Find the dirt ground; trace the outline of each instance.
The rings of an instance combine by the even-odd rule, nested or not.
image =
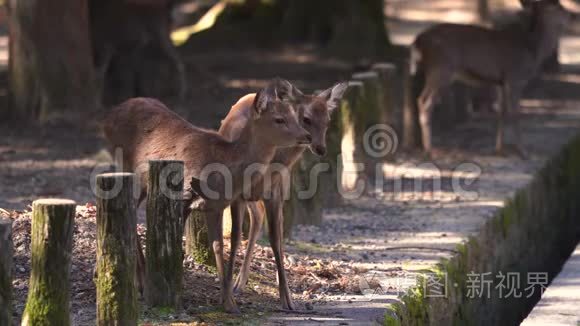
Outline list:
[[[452,192],[449,178],[443,178],[442,187],[437,193],[423,188],[415,199],[409,191],[394,199],[390,184],[377,193],[381,196],[367,196],[326,211],[322,226],[298,226],[287,246],[286,264],[289,274],[291,290],[300,309],[307,312],[317,311],[312,315],[290,315],[277,312],[278,300],[274,261],[267,242],[261,241],[258,246],[247,291],[237,299],[242,311],[242,320],[223,314],[216,308],[219,291],[215,273],[186,259],[184,263],[185,270],[183,312],[171,313],[143,309],[143,323],[193,322],[204,323],[250,323],[265,318],[271,324],[290,322],[316,324],[328,319],[333,323],[367,324],[381,318],[382,307],[396,296],[396,290],[390,289],[385,297],[377,296],[369,300],[360,281],[373,273],[394,277],[402,271],[415,271],[429,266],[441,258],[453,253],[456,244],[473,232],[502,205],[503,199],[528,182],[533,174],[551,154],[579,129],[580,69],[566,66],[563,73],[548,76],[530,86],[523,102],[525,143],[532,153],[531,160],[524,161],[514,156],[500,157],[493,154],[494,119],[477,117],[453,130],[435,136],[435,142],[445,154],[433,162],[448,176],[461,163],[474,163],[483,170],[478,179],[467,176],[463,180],[476,181],[467,188],[479,194],[476,201],[462,199]],[[0,213],[14,219],[15,264],[14,271],[15,305],[15,326],[19,321],[25,304],[30,270],[30,203],[40,197],[64,197],[76,200],[79,205],[75,225],[72,268],[71,311],[75,325],[93,325],[95,318],[95,288],[92,278],[95,255],[95,219],[94,196],[90,188],[90,175],[98,168],[104,170],[111,166],[99,128],[99,115],[78,124],[58,123],[46,126],[16,126],[6,121],[0,122]],[[229,108],[239,97],[264,85],[270,77],[280,76],[290,80],[306,92],[329,87],[336,81],[348,78],[353,68],[347,63],[320,57],[309,47],[266,50],[210,51],[183,54],[189,70],[189,96],[186,104],[168,104],[198,126],[216,127]],[[400,152],[391,167],[406,163],[424,163],[422,154]],[[415,180],[407,176],[403,183],[408,186]],[[441,195],[441,201],[431,201],[432,195]],[[399,169],[402,176],[411,170]],[[141,223],[139,230],[142,236],[145,230]],[[238,261],[244,256],[241,248]]]

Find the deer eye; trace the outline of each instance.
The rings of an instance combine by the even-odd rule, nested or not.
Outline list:
[[[275,123],[278,124],[285,124],[286,122],[284,118],[275,118]]]
[[[308,126],[312,124],[312,122],[310,118],[305,117],[303,118],[303,122],[305,125],[309,125]]]

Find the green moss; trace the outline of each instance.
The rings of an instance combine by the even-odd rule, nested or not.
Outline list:
[[[427,302],[424,291],[425,291],[424,287],[420,285],[423,284],[425,280],[424,276],[420,275],[419,274],[418,278],[418,286],[410,288],[405,295],[401,298],[405,306],[407,313],[409,317],[410,325],[423,325],[428,323],[429,318]]]
[[[293,241],[291,244],[296,250],[307,253],[327,253],[332,252],[332,248],[326,247],[320,244],[307,242],[299,241]]]
[[[241,315],[234,315],[226,312],[221,308],[217,308],[215,309],[207,310],[200,313],[196,315],[204,322],[211,324],[236,325],[259,325],[263,324],[262,319],[269,315],[256,311],[249,312],[245,312]]]
[[[186,253],[190,255],[194,259],[196,263],[202,264],[216,267],[215,256],[209,243],[207,226],[205,217],[202,213],[194,211],[187,220],[185,227],[186,241]]]
[[[383,324],[385,326],[400,326],[402,325],[400,317],[402,315],[401,311],[402,309],[399,303],[396,303],[392,304],[388,304],[387,306],[387,310],[384,317]]]
[[[125,255],[125,251],[120,245],[118,241],[111,236],[109,236],[103,240],[103,247],[107,249],[106,254],[101,254],[98,260],[96,285],[97,291],[97,316],[98,320],[107,321],[118,321],[122,323],[126,323],[137,320],[138,313],[137,308],[136,290],[133,282],[134,278],[131,271],[134,267],[130,266],[134,263],[134,254]],[[123,257],[118,260],[117,257]]]

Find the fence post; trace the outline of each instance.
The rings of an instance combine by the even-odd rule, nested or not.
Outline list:
[[[410,65],[409,61],[405,61],[403,77],[404,83],[404,88],[403,92],[404,96],[403,115],[403,124],[402,128],[403,138],[403,147],[406,149],[414,149],[422,146],[421,133],[418,116],[417,99],[424,83],[422,72],[413,76],[410,72]]]
[[[147,207],[146,266],[147,266],[145,295],[147,303],[152,306],[167,307],[174,309],[180,309],[183,272],[183,251],[182,247],[183,225],[183,181],[184,167],[182,161],[173,161],[151,160],[149,164],[149,169]]]
[[[387,124],[393,128],[399,134],[401,130],[402,120],[402,114],[400,107],[401,100],[399,96],[402,84],[398,82],[397,73],[397,68],[393,63],[384,63],[377,63],[372,66],[372,70],[378,73],[382,89],[383,100],[382,101],[383,107],[382,109],[385,113],[385,117]]]
[[[135,284],[136,270],[136,210],[133,190],[135,175],[131,173],[107,173],[98,175],[96,179],[97,213],[96,221],[97,225],[97,277],[96,281],[97,299],[97,325],[101,326],[118,325],[137,326],[137,297]]]
[[[31,273],[29,285],[29,291],[25,310],[22,319],[22,325],[70,325],[69,295],[70,291],[70,284],[69,280],[71,257],[73,228],[76,206],[74,201],[66,199],[40,199],[33,202],[33,210],[31,240]]]
[[[373,184],[379,178],[383,178],[382,174],[378,176],[376,167],[383,162],[385,158],[375,154],[374,144],[370,143],[371,146],[365,146],[365,138],[368,140],[378,133],[376,128],[383,128],[378,126],[388,123],[388,114],[385,110],[385,91],[379,75],[375,70],[366,72],[353,74],[352,78],[363,83],[363,91],[362,104],[353,111],[355,127],[355,157],[357,163],[363,163],[364,173],[366,175],[367,185]],[[389,135],[390,138],[395,135]]]
[[[186,238],[185,249],[186,254],[191,256],[197,263],[204,264],[210,266],[214,266],[216,265],[212,247],[209,245],[208,232],[205,213],[203,211],[194,209],[186,221],[184,230]]]
[[[360,81],[350,81],[349,86],[344,95],[341,107],[342,129],[341,152],[341,162],[338,162],[340,166],[338,170],[340,175],[341,191],[354,189],[360,179],[366,183],[366,177],[365,173],[357,168],[356,163],[361,163],[359,149],[357,145],[361,140],[358,136],[357,131],[357,112],[362,115],[364,111],[363,103],[364,93],[364,84]]]
[[[0,218],[0,325],[12,325],[12,276],[13,254],[12,225],[12,221],[9,219],[4,219]]]

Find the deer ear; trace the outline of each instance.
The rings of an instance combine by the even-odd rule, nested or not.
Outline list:
[[[254,102],[254,109],[257,117],[259,117],[262,113],[268,109],[270,103],[274,102],[277,98],[277,94],[276,87],[270,83],[269,85],[259,91],[256,95]]]
[[[337,84],[330,88],[324,91],[317,95],[320,98],[324,99],[326,102],[328,112],[331,114],[334,112],[339,105],[342,98],[345,92],[348,87],[348,82],[343,82]]]
[[[288,81],[280,78],[274,78],[266,87],[258,92],[255,99],[254,103],[254,107],[258,116],[262,113],[268,108],[268,104],[277,100],[283,101],[288,100],[292,101],[301,96],[303,96],[302,92]]]
[[[287,80],[279,78],[274,78],[272,83],[276,90],[276,95],[278,99],[283,101],[287,100],[292,101],[304,95],[300,90]]]
[[[264,111],[267,109],[269,101],[270,101],[269,97],[266,91],[264,89],[259,91],[258,92],[254,100],[254,104],[253,105],[256,115],[258,116]]]

